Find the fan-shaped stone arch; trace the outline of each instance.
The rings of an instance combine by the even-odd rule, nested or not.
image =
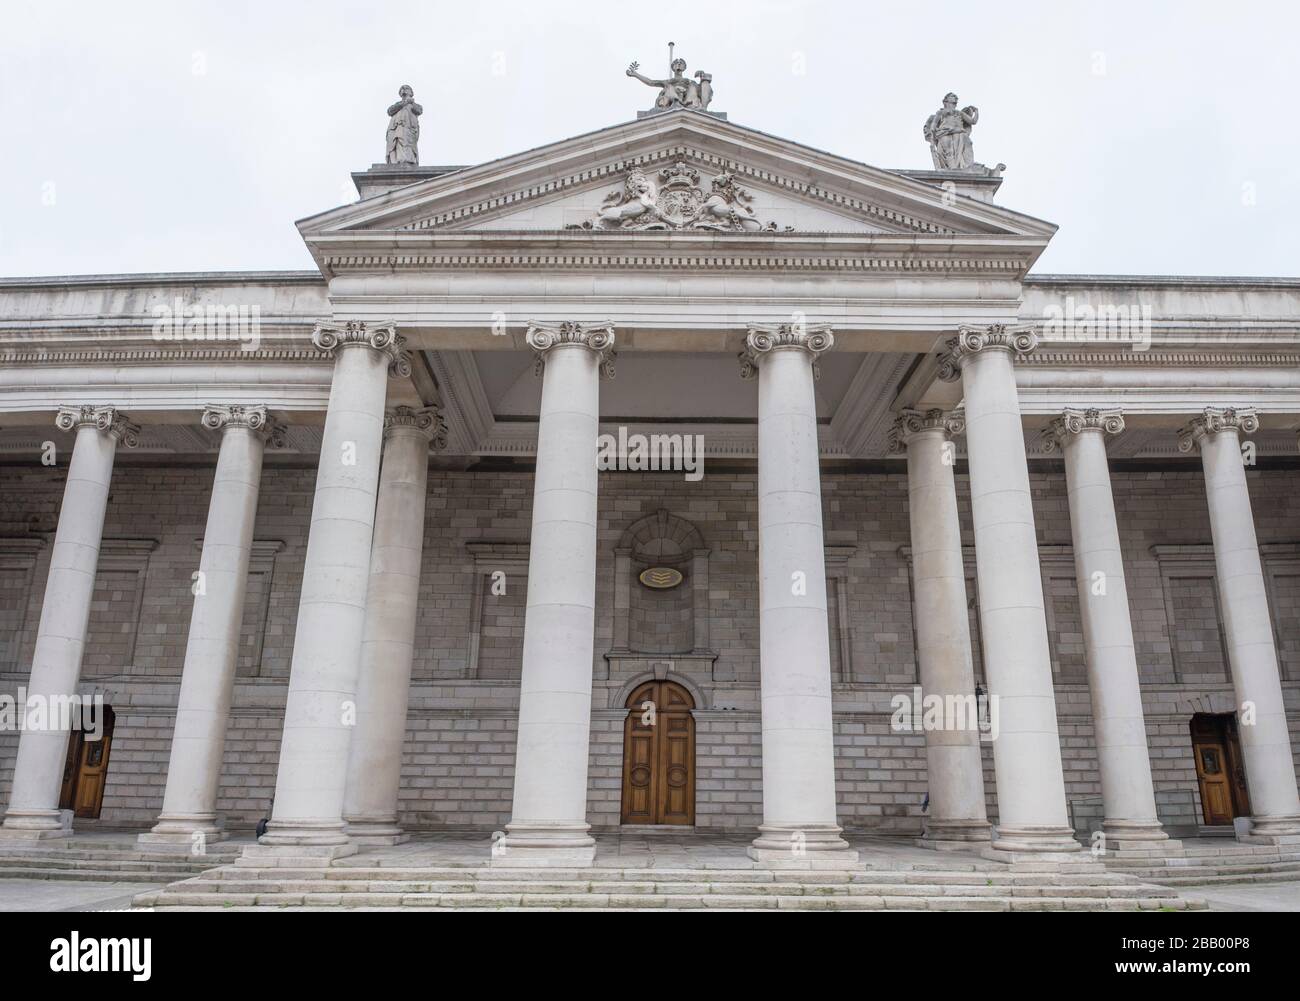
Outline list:
[[[653,513],[636,521],[625,530],[620,538],[618,549],[630,550],[634,558],[650,563],[674,564],[690,559],[697,550],[707,550],[702,536],[695,524],[662,508]]]

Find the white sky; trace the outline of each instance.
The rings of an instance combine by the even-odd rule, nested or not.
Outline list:
[[[5,0],[0,38],[0,275],[312,268],[292,222],[356,197],[348,175],[384,158],[385,108],[408,81],[424,108],[420,149],[423,164],[474,164],[631,119],[655,92],[622,74],[632,59],[659,76],[670,39],[690,66],[714,74],[715,104],[731,121],[882,167],[930,167],[920,126],[950,88],[982,111],[973,139],[978,161],[1009,166],[997,202],[1061,225],[1037,272],[1300,275],[1300,128],[1294,119],[1300,45],[1300,6],[1294,2],[971,2],[779,2],[566,0],[562,2],[343,2],[339,0],[127,3]]]

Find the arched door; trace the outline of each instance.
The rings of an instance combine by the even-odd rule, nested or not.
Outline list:
[[[629,711],[625,724],[622,803],[621,820],[623,824],[693,826],[695,821],[695,739],[692,696],[684,687],[668,681],[651,681],[636,688],[626,703]]]

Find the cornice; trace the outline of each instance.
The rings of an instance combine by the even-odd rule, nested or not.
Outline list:
[[[1023,257],[909,256],[893,248],[884,248],[880,254],[861,254],[861,240],[854,254],[800,255],[764,253],[767,248],[755,247],[747,254],[744,247],[718,248],[715,254],[695,254],[680,248],[639,254],[602,252],[595,248],[573,254],[484,251],[477,253],[402,253],[395,250],[373,253],[323,254],[323,266],[330,272],[355,271],[538,270],[693,272],[715,270],[731,272],[759,272],[942,273],[1017,275],[1026,267]],[[546,236],[550,245],[566,231],[528,231],[528,237]],[[737,234],[735,239],[746,239],[749,234]]]
[[[243,351],[236,346],[229,348],[190,347],[186,345],[166,348],[122,347],[107,344],[93,348],[49,348],[32,346],[24,348],[0,347],[0,364],[17,365],[50,365],[95,363],[140,365],[174,362],[299,362],[321,364],[328,361],[319,351],[294,348],[278,348]]]
[[[1018,364],[1027,367],[1095,367],[1099,365],[1110,367],[1229,367],[1238,368],[1259,367],[1263,368],[1300,367],[1300,352],[1269,352],[1265,353],[1231,352],[1218,350],[1173,352],[1122,350],[1106,352],[1066,351],[1041,347],[1037,350],[1018,359]]]

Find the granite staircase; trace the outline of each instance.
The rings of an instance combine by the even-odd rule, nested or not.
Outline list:
[[[132,838],[118,841],[79,842],[75,839],[34,842],[0,842],[0,879],[39,879],[114,882],[169,883],[198,875],[211,868],[233,862],[239,854],[238,846],[212,845],[204,856],[139,850]]]
[[[1173,888],[1145,883],[1126,874],[1101,869],[1080,874],[932,868],[837,871],[812,870],[620,868],[566,869],[495,869],[484,866],[320,865],[319,861],[279,859],[277,865],[242,863],[219,867],[134,898],[134,906],[158,909],[361,909],[430,908],[468,910],[683,910],[951,910],[974,911],[1063,910],[1117,911],[1198,909],[1207,906],[1203,900],[1182,897]]]
[[[1114,854],[1105,857],[1105,865],[1109,871],[1126,874],[1142,881],[1166,886],[1268,884],[1300,881],[1300,845],[1252,845],[1229,841],[1217,845],[1205,839],[1184,842],[1181,852],[1176,856],[1130,857]]]

